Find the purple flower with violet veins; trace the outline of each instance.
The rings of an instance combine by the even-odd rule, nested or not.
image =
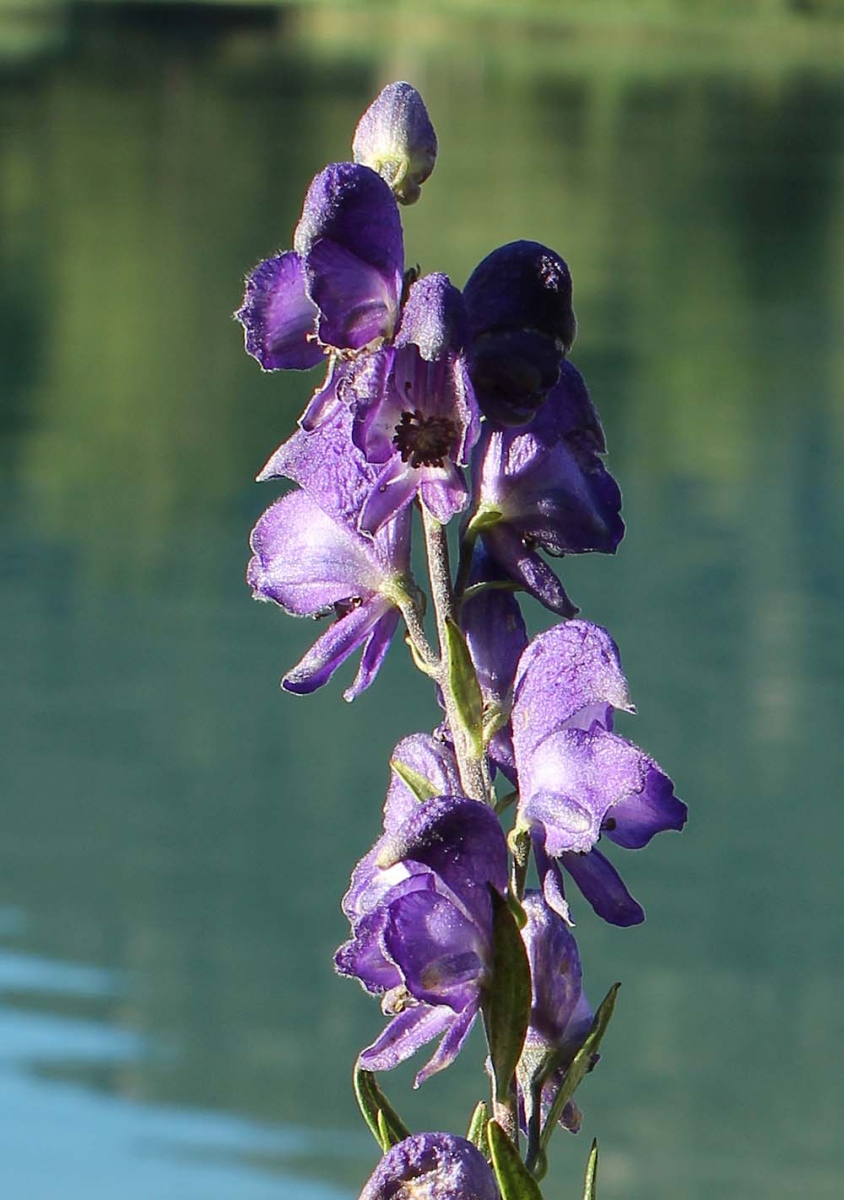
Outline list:
[[[360,119],[353,140],[353,161],[368,166],[383,177],[401,204],[415,204],[421,193],[421,186],[433,172],[437,151],[437,138],[421,96],[408,82],[396,82],[386,86]]]
[[[445,1133],[426,1132],[409,1137],[389,1149],[365,1185],[359,1200],[500,1200],[499,1191],[491,1168],[482,1153],[468,1140]]]
[[[312,181],[294,237],[294,249],[260,263],[247,279],[244,302],[235,315],[244,327],[246,349],[265,370],[308,369],[328,355],[331,364],[326,381],[314,394],[302,418],[303,428],[314,428],[337,400],[337,387],[344,374],[344,359],[392,337],[398,322],[403,283],[403,237],[398,207],[387,183],[367,166],[351,163],[334,163],[323,170]]]
[[[533,416],[559,377],[561,363],[575,338],[576,321],[572,306],[572,282],[568,266],[558,254],[544,245],[529,241],[517,241],[498,248],[480,263],[467,282],[464,293],[472,340],[471,376],[482,411],[491,419],[506,425],[521,425]]]
[[[313,617],[333,613],[338,619],[320,636],[302,660],[283,677],[282,686],[289,692],[307,694],[325,684],[340,664],[360,647],[363,651],[357,676],[343,697],[351,701],[370,685],[380,668],[398,624],[404,578],[409,566],[410,528],[409,512],[384,527],[374,539],[366,539],[325,513],[306,490],[286,494],[262,515],[251,535],[252,557],[247,568],[247,580],[256,599],[274,601],[292,615]]]
[[[432,274],[415,281],[410,289],[394,344],[364,357],[350,367],[342,392],[355,412],[353,439],[368,461],[382,467],[361,516],[360,527],[363,532],[374,533],[418,494],[428,511],[443,525],[468,503],[468,488],[461,469],[480,433],[480,419],[465,360],[465,317],[461,295],[444,274]]]
[[[417,804],[407,819],[388,831],[356,871],[343,907],[352,914],[352,938],[337,951],[334,964],[339,973],[357,978],[368,991],[382,995],[382,1010],[392,1018],[380,1037],[359,1055],[359,1066],[370,1071],[391,1070],[433,1039],[442,1038],[433,1056],[416,1076],[415,1086],[452,1063],[465,1041],[479,1011],[492,968],[492,887],[503,896],[507,886],[507,848],[501,825],[491,809],[477,801],[444,794]]]
[[[553,556],[594,551],[614,553],[624,533],[620,490],[600,458],[606,447],[600,422],[580,373],[570,362],[563,362],[559,380],[532,421],[519,429],[487,423],[475,451],[474,510],[469,529],[478,531],[489,554],[508,576],[552,611],[569,618],[578,612],[553,571],[537,551],[541,548]]]
[[[642,750],[612,732],[614,709],[633,712],[616,645],[604,628],[585,621],[569,621],[535,637],[521,657],[515,679],[512,728],[519,787],[518,822],[531,830],[536,861],[545,898],[551,907],[568,920],[559,864],[571,875],[597,914],[611,923],[624,926],[642,922],[645,913],[628,892],[615,869],[595,846],[602,835],[626,849],[641,849],[658,831],[682,829],[687,815],[686,807],[674,794],[672,782]]]
[[[526,1134],[532,1121],[545,1122],[564,1078],[567,1069],[591,1028],[593,1015],[582,989],[581,963],[576,943],[564,920],[546,904],[540,892],[528,892],[522,902],[527,921],[522,933],[530,962],[532,996],[530,1021],[517,1071],[522,1129]],[[560,1124],[572,1132],[579,1131],[582,1116],[573,1100],[568,1102],[561,1113]],[[549,1074],[547,1069],[552,1059],[554,1065]]]

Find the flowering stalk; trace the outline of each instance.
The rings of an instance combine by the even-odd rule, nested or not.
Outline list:
[[[573,1093],[593,1066],[615,1002],[616,984],[594,1014],[585,995],[567,888],[571,879],[599,917],[623,927],[645,919],[599,841],[638,850],[660,831],[683,828],[687,812],[659,765],[614,730],[614,711],[633,712],[617,649],[606,630],[581,618],[546,555],[615,551],[624,533],[619,489],[604,465],[605,437],[584,381],[567,357],[576,331],[569,268],[552,249],[526,240],[498,248],[478,265],[461,293],[444,274],[405,270],[399,204],[414,204],[434,167],[438,143],[422,99],[407,82],[387,86],[362,117],[353,139],[353,162],[329,164],[311,183],[290,250],[260,263],[250,275],[239,312],[247,349],[265,371],[327,368],[291,436],[274,452],[258,479],[287,479],[297,486],[270,506],[253,530],[247,579],[256,598],[274,602],[290,614],[334,619],[282,681],[284,689],[302,695],[325,685],[346,659],[359,654],[358,670],[344,697],[352,701],[372,684],[401,622],[415,665],[435,683],[443,717],[434,730],[404,737],[392,754],[381,836],[354,869],[343,904],[351,935],[335,954],[336,969],[379,997],[387,1024],[355,1066],[355,1096],[383,1155],[360,1200],[415,1194],[435,1200],[538,1200],[551,1136],[559,1126],[576,1133],[582,1120]],[[464,1138],[441,1132],[411,1134],[376,1078],[435,1042],[436,1048],[416,1076],[416,1086],[453,1063],[480,1014],[487,1047],[491,1105],[479,1102]],[[532,597],[562,620],[530,641],[519,594]],[[411,572],[411,542],[417,522],[424,542],[430,591],[427,598]],[[459,516],[459,560],[453,578],[447,526]],[[584,1196],[595,1197],[597,1150],[592,1145]],[[539,887],[528,887],[533,862]]]

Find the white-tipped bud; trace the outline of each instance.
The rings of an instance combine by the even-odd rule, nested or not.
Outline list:
[[[353,160],[376,171],[388,184],[399,202],[406,205],[415,203],[419,197],[422,183],[429,177],[435,165],[437,150],[437,138],[421,95],[408,82],[397,82],[386,86],[362,116],[357,126],[353,141]]]

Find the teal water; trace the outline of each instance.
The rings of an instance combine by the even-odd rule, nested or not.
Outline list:
[[[602,1197],[836,1197],[841,1194],[844,1045],[839,711],[844,350],[844,74],[771,55],[720,64],[648,36],[623,59],[567,32],[459,43],[438,54],[435,29],[399,26],[391,41],[338,48],[322,20],[124,15],[66,12],[51,41],[7,63],[0,78],[0,780],[0,1183],[24,1200],[60,1197],[353,1199],[376,1158],[347,1087],[351,1060],[382,1023],[375,1004],[330,969],[331,953],[346,932],[337,906],[352,864],[376,836],[389,752],[399,736],[435,722],[432,700],[396,646],[379,685],[350,707],[333,687],[305,701],[280,695],[277,678],[307,646],[313,627],[251,602],[243,582],[247,531],[277,492],[250,482],[309,395],[310,379],[261,377],[230,320],[246,269],[289,240],[309,178],[327,161],[345,157],[354,120],[383,81],[407,75],[423,89],[440,136],[441,159],[420,205],[406,214],[408,259],[462,281],[496,244],[524,235],[558,247],[573,267],[580,332],[575,354],[602,412],[630,531],[616,559],[565,562],[566,584],[587,615],[609,626],[621,647],[639,714],[624,729],[661,760],[692,809],[689,827],[620,864],[650,918],[641,930],[615,931],[577,913],[589,995],[596,1002],[616,978],[624,982],[602,1064],[583,1087],[584,1134],[557,1140],[548,1195],[574,1196],[593,1134],[600,1136]],[[482,1048],[476,1039],[456,1068],[408,1098],[406,1072],[389,1084],[413,1126],[460,1128],[478,1096]]]

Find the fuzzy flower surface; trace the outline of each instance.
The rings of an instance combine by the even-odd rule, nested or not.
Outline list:
[[[387,182],[399,202],[407,205],[415,203],[421,194],[421,186],[433,172],[437,153],[437,138],[425,105],[418,91],[404,80],[386,86],[362,116],[355,131],[353,142],[353,160],[374,170]]]
[[[657,832],[683,829],[687,808],[674,794],[672,783],[655,761],[632,743],[613,732],[614,710],[633,712],[616,645],[605,629],[586,621],[568,621],[534,638],[520,659],[514,687],[512,729],[519,788],[518,820],[530,830],[546,902],[568,920],[559,864],[570,874],[598,915],[615,925],[633,925],[645,919],[642,908],[630,895],[612,864],[596,847],[602,836],[627,849],[643,848]]]
[[[314,428],[337,401],[337,390],[347,357],[391,338],[399,321],[404,269],[403,233],[397,203],[388,185],[375,171],[358,163],[334,163],[318,174],[311,183],[294,237],[294,248],[261,262],[247,278],[244,299],[236,316],[244,328],[246,349],[265,370],[308,369],[328,356],[330,369],[323,385],[316,391],[301,420],[304,428]]]
[[[411,1136],[394,1146],[386,1153],[361,1192],[360,1200],[500,1200],[498,1189],[492,1170],[482,1153],[468,1140],[445,1133],[429,1132]]]
[[[338,950],[334,962],[338,973],[356,978],[368,991],[382,996],[382,1010],[392,1018],[380,1037],[359,1055],[360,1066],[373,1071],[392,1069],[438,1036],[441,1040],[433,1056],[416,1077],[416,1085],[454,1061],[477,1016],[492,969],[492,887],[503,896],[507,886],[507,848],[501,825],[489,807],[458,795],[438,795],[422,801],[415,797],[407,818],[408,794],[403,783],[388,793],[384,835],[357,868],[343,905],[352,926],[352,938]],[[420,778],[429,767],[444,784],[450,779],[449,751],[438,752],[433,740],[419,734],[396,750]]]

